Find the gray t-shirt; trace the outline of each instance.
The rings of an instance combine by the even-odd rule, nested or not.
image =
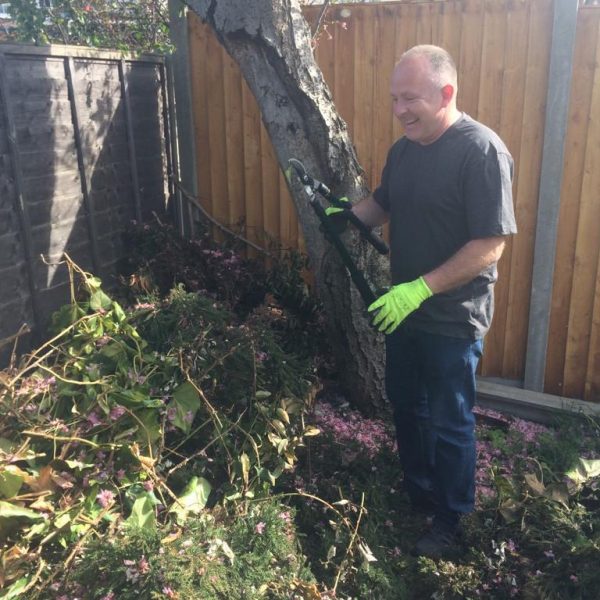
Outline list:
[[[389,151],[379,187],[372,193],[379,205],[390,214],[391,264],[392,281],[394,285],[412,280],[434,269],[446,261],[470,240],[516,233],[512,196],[513,161],[504,143],[492,130],[464,114],[438,140],[428,145],[420,145],[404,137],[398,140]],[[435,295],[407,318],[406,322],[415,328],[454,337],[477,339],[483,337],[489,328],[493,312],[493,286],[497,278],[497,265],[492,265],[470,282],[453,290]]]

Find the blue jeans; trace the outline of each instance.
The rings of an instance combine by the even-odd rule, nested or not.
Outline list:
[[[386,391],[393,409],[399,453],[404,473],[405,488],[411,500],[416,503],[431,492],[437,502],[436,519],[451,526],[457,523],[461,515],[472,511],[474,506],[476,449],[475,442],[475,418],[472,411],[475,400],[475,373],[483,348],[482,340],[461,339],[417,331],[403,324],[386,338]]]

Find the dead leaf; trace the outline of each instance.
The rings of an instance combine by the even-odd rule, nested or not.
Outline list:
[[[36,492],[50,491],[52,492],[56,490],[57,486],[53,480],[53,476],[58,476],[53,470],[51,466],[48,465],[40,469],[38,476],[31,479],[28,483],[29,487]]]
[[[554,501],[558,502],[568,508],[569,497],[570,497],[568,486],[564,483],[558,483],[548,486],[545,495]]]
[[[177,531],[166,536],[166,537],[161,540],[161,543],[165,545],[173,542],[180,538],[182,534],[181,530],[177,530]]]
[[[529,489],[534,495],[539,496],[544,496],[546,489],[543,483],[539,481],[536,475],[532,473],[525,473],[524,478],[525,482]]]
[[[60,474],[53,472],[51,475],[52,480],[59,488],[64,489],[68,489],[73,488],[73,482]]]
[[[156,463],[155,459],[141,455],[140,452],[139,447],[137,443],[133,443],[131,447],[132,454],[137,458],[142,465],[148,469],[152,469]]]
[[[54,513],[55,509],[55,505],[51,502],[45,501],[44,497],[40,497],[28,506],[32,509],[42,512]]]

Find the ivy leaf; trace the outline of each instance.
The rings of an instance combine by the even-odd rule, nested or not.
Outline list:
[[[59,310],[55,311],[52,316],[52,329],[57,332],[67,328],[85,314],[83,310],[76,304],[67,304],[62,306]]]
[[[151,493],[145,493],[137,498],[134,502],[130,516],[126,519],[125,523],[144,530],[154,530],[156,526],[155,506],[157,503],[155,499]]]
[[[205,479],[194,476],[188,483],[183,491],[182,495],[172,505],[168,512],[176,514],[177,521],[180,525],[184,523],[189,513],[195,514],[199,514],[205,507],[212,488],[209,482]]]
[[[126,320],[126,314],[120,305],[116,302],[112,302],[113,313],[117,321],[120,323]]]
[[[3,501],[0,501],[0,539],[5,534],[6,530],[13,528],[21,520],[38,521],[44,518],[42,515],[29,509],[15,505],[11,503]]]
[[[569,490],[567,485],[562,482],[549,485],[546,491],[545,496],[556,502],[561,503],[565,508],[569,509],[569,496],[570,498]]]
[[[173,404],[176,410],[173,420],[174,425],[180,429],[185,433],[191,432],[191,426],[197,411],[200,406],[200,399],[197,391],[191,383],[185,382],[176,389],[173,394]]]
[[[137,437],[140,442],[154,442],[161,437],[161,430],[157,411],[152,409],[148,409],[144,410],[138,410],[135,414],[143,426],[138,429],[138,433]]]
[[[122,359],[126,358],[126,352],[124,348],[121,343],[115,342],[111,342],[103,347],[98,353],[99,356],[110,360],[117,364],[118,359]]]
[[[32,576],[26,576],[16,581],[7,589],[3,592],[0,592],[0,600],[10,600],[19,596],[22,594],[29,583]]]
[[[516,521],[519,515],[521,507],[521,504],[513,500],[506,500],[499,508],[500,513],[507,523],[512,523]]]
[[[6,498],[10,498],[17,495],[27,475],[22,471],[16,467],[8,465],[4,470],[0,471],[0,494]]]
[[[160,399],[150,397],[148,391],[142,387],[137,387],[134,389],[125,389],[115,390],[109,394],[110,400],[114,403],[122,405],[129,408],[139,408],[143,407],[150,408],[157,408],[162,407],[162,402]]]
[[[112,301],[100,288],[90,296],[90,307],[93,311],[97,311],[102,310],[106,311],[110,309],[112,305]]]
[[[578,484],[582,484],[595,477],[600,476],[600,459],[590,459],[590,460],[579,458],[577,465],[566,473],[566,476]]]
[[[95,291],[100,289],[102,284],[101,280],[97,277],[93,276],[89,277],[87,277],[85,281],[86,285],[92,290]]]

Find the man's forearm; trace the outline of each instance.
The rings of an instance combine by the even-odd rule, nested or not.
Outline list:
[[[498,261],[502,254],[505,244],[505,236],[478,239],[470,241],[448,260],[437,268],[423,276],[428,286],[434,294],[451,290],[467,283],[472,280],[487,267]]]
[[[376,227],[385,224],[389,219],[389,214],[376,202],[372,196],[369,196],[353,206],[352,211],[367,227]]]

